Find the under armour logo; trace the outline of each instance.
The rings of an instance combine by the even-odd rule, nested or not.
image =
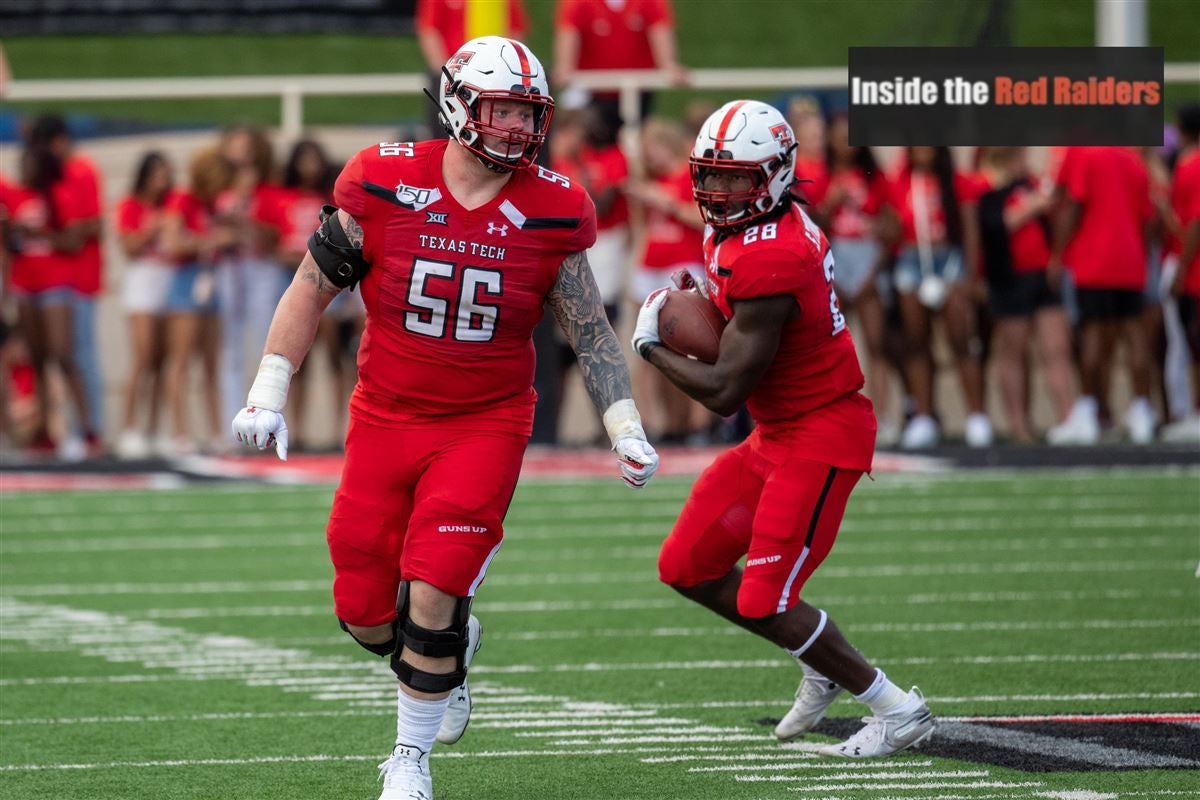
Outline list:
[[[487,232],[490,234],[498,233],[502,238],[507,236],[508,225],[506,224],[497,225],[493,222],[489,222]]]
[[[427,211],[427,217],[426,224],[433,224],[448,225],[448,212],[439,212]]]

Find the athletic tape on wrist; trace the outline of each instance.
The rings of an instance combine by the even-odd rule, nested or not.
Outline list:
[[[604,412],[602,419],[611,444],[614,448],[617,441],[622,438],[632,438],[646,441],[646,436],[641,421],[640,415],[632,399],[623,399],[615,402]]]
[[[262,358],[256,377],[247,397],[247,405],[281,413],[286,404],[293,367],[287,358],[278,354],[268,354]]]

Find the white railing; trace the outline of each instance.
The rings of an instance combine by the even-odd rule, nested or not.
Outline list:
[[[297,139],[303,130],[303,103],[305,96],[336,95],[420,95],[429,83],[425,73],[382,74],[246,76],[192,78],[10,80],[2,98],[11,101],[48,101],[230,97],[280,97],[280,129],[285,139]],[[848,84],[848,67],[777,69],[696,69],[689,72],[688,88],[705,90],[722,89],[814,89],[845,88]],[[596,71],[579,74],[575,84],[583,88],[619,91],[622,118],[631,125],[639,123],[639,91],[671,87],[664,73],[652,70],[633,71]],[[1164,77],[1167,83],[1200,83],[1200,62],[1165,64]]]

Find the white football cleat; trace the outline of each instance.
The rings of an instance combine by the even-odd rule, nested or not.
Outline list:
[[[838,684],[805,666],[802,680],[795,694],[795,701],[792,707],[774,729],[775,737],[782,741],[790,740],[809,732],[823,718],[828,708],[843,690]]]
[[[417,748],[398,742],[394,747],[391,756],[379,765],[383,786],[383,791],[378,800],[433,800],[432,780],[428,765],[428,753]]]
[[[463,735],[469,723],[473,703],[470,692],[468,676],[462,684],[451,692],[450,701],[441,725],[436,735],[436,740],[443,744],[451,745],[457,743]],[[464,659],[465,665],[469,668],[475,654],[481,646],[482,623],[472,614],[468,622],[468,644]]]
[[[863,718],[864,727],[844,742],[823,747],[818,750],[819,755],[849,758],[868,758],[885,757],[922,744],[932,735],[935,727],[934,719],[919,689],[913,687],[906,702],[895,712],[884,716]]]

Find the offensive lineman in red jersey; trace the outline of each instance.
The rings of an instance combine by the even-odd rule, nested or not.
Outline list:
[[[886,756],[923,742],[933,732],[934,720],[918,689],[905,693],[871,665],[845,639],[827,614],[799,599],[801,588],[831,549],[850,493],[872,462],[877,425],[870,401],[859,393],[865,382],[833,288],[833,258],[824,234],[792,198],[794,134],[780,113],[757,101],[733,101],[705,121],[690,158],[695,196],[705,220],[705,282],[699,285],[684,272],[681,285],[708,294],[727,320],[716,364],[711,365],[677,355],[659,345],[658,314],[668,290],[651,293],[639,314],[632,346],[681,389],[720,415],[732,414],[744,401],[758,425],[747,441],[722,455],[701,474],[659,556],[660,579],[687,597],[780,646],[798,660],[804,672],[794,705],[774,731],[780,739],[792,739],[812,729],[844,688],[873,710],[866,726],[844,743],[822,747],[821,754],[846,757]],[[744,572],[736,563],[747,555]]]
[[[579,358],[586,387],[606,426],[624,479],[637,489],[657,470],[658,457],[647,442],[631,397],[628,371],[584,255],[595,239],[595,210],[586,193],[565,177],[533,165],[554,111],[543,68],[526,46],[513,40],[491,36],[468,41],[446,64],[437,104],[450,140],[383,144],[366,148],[349,162],[335,185],[336,212],[331,207],[274,315],[258,376],[233,426],[239,440],[286,455],[287,431],[282,415],[290,377],[311,346],[321,312],[342,287],[360,284],[368,317],[358,356],[359,381],[351,401],[345,463],[326,531],[335,577],[335,610],[343,628],[367,650],[388,658],[399,679],[397,738],[391,756],[381,766],[385,785],[380,800],[432,800],[428,756],[434,741],[457,742],[468,722],[471,707],[465,673],[479,640],[480,624],[469,612],[472,599],[501,543],[502,527],[532,426],[534,357],[532,332],[547,301]]]

